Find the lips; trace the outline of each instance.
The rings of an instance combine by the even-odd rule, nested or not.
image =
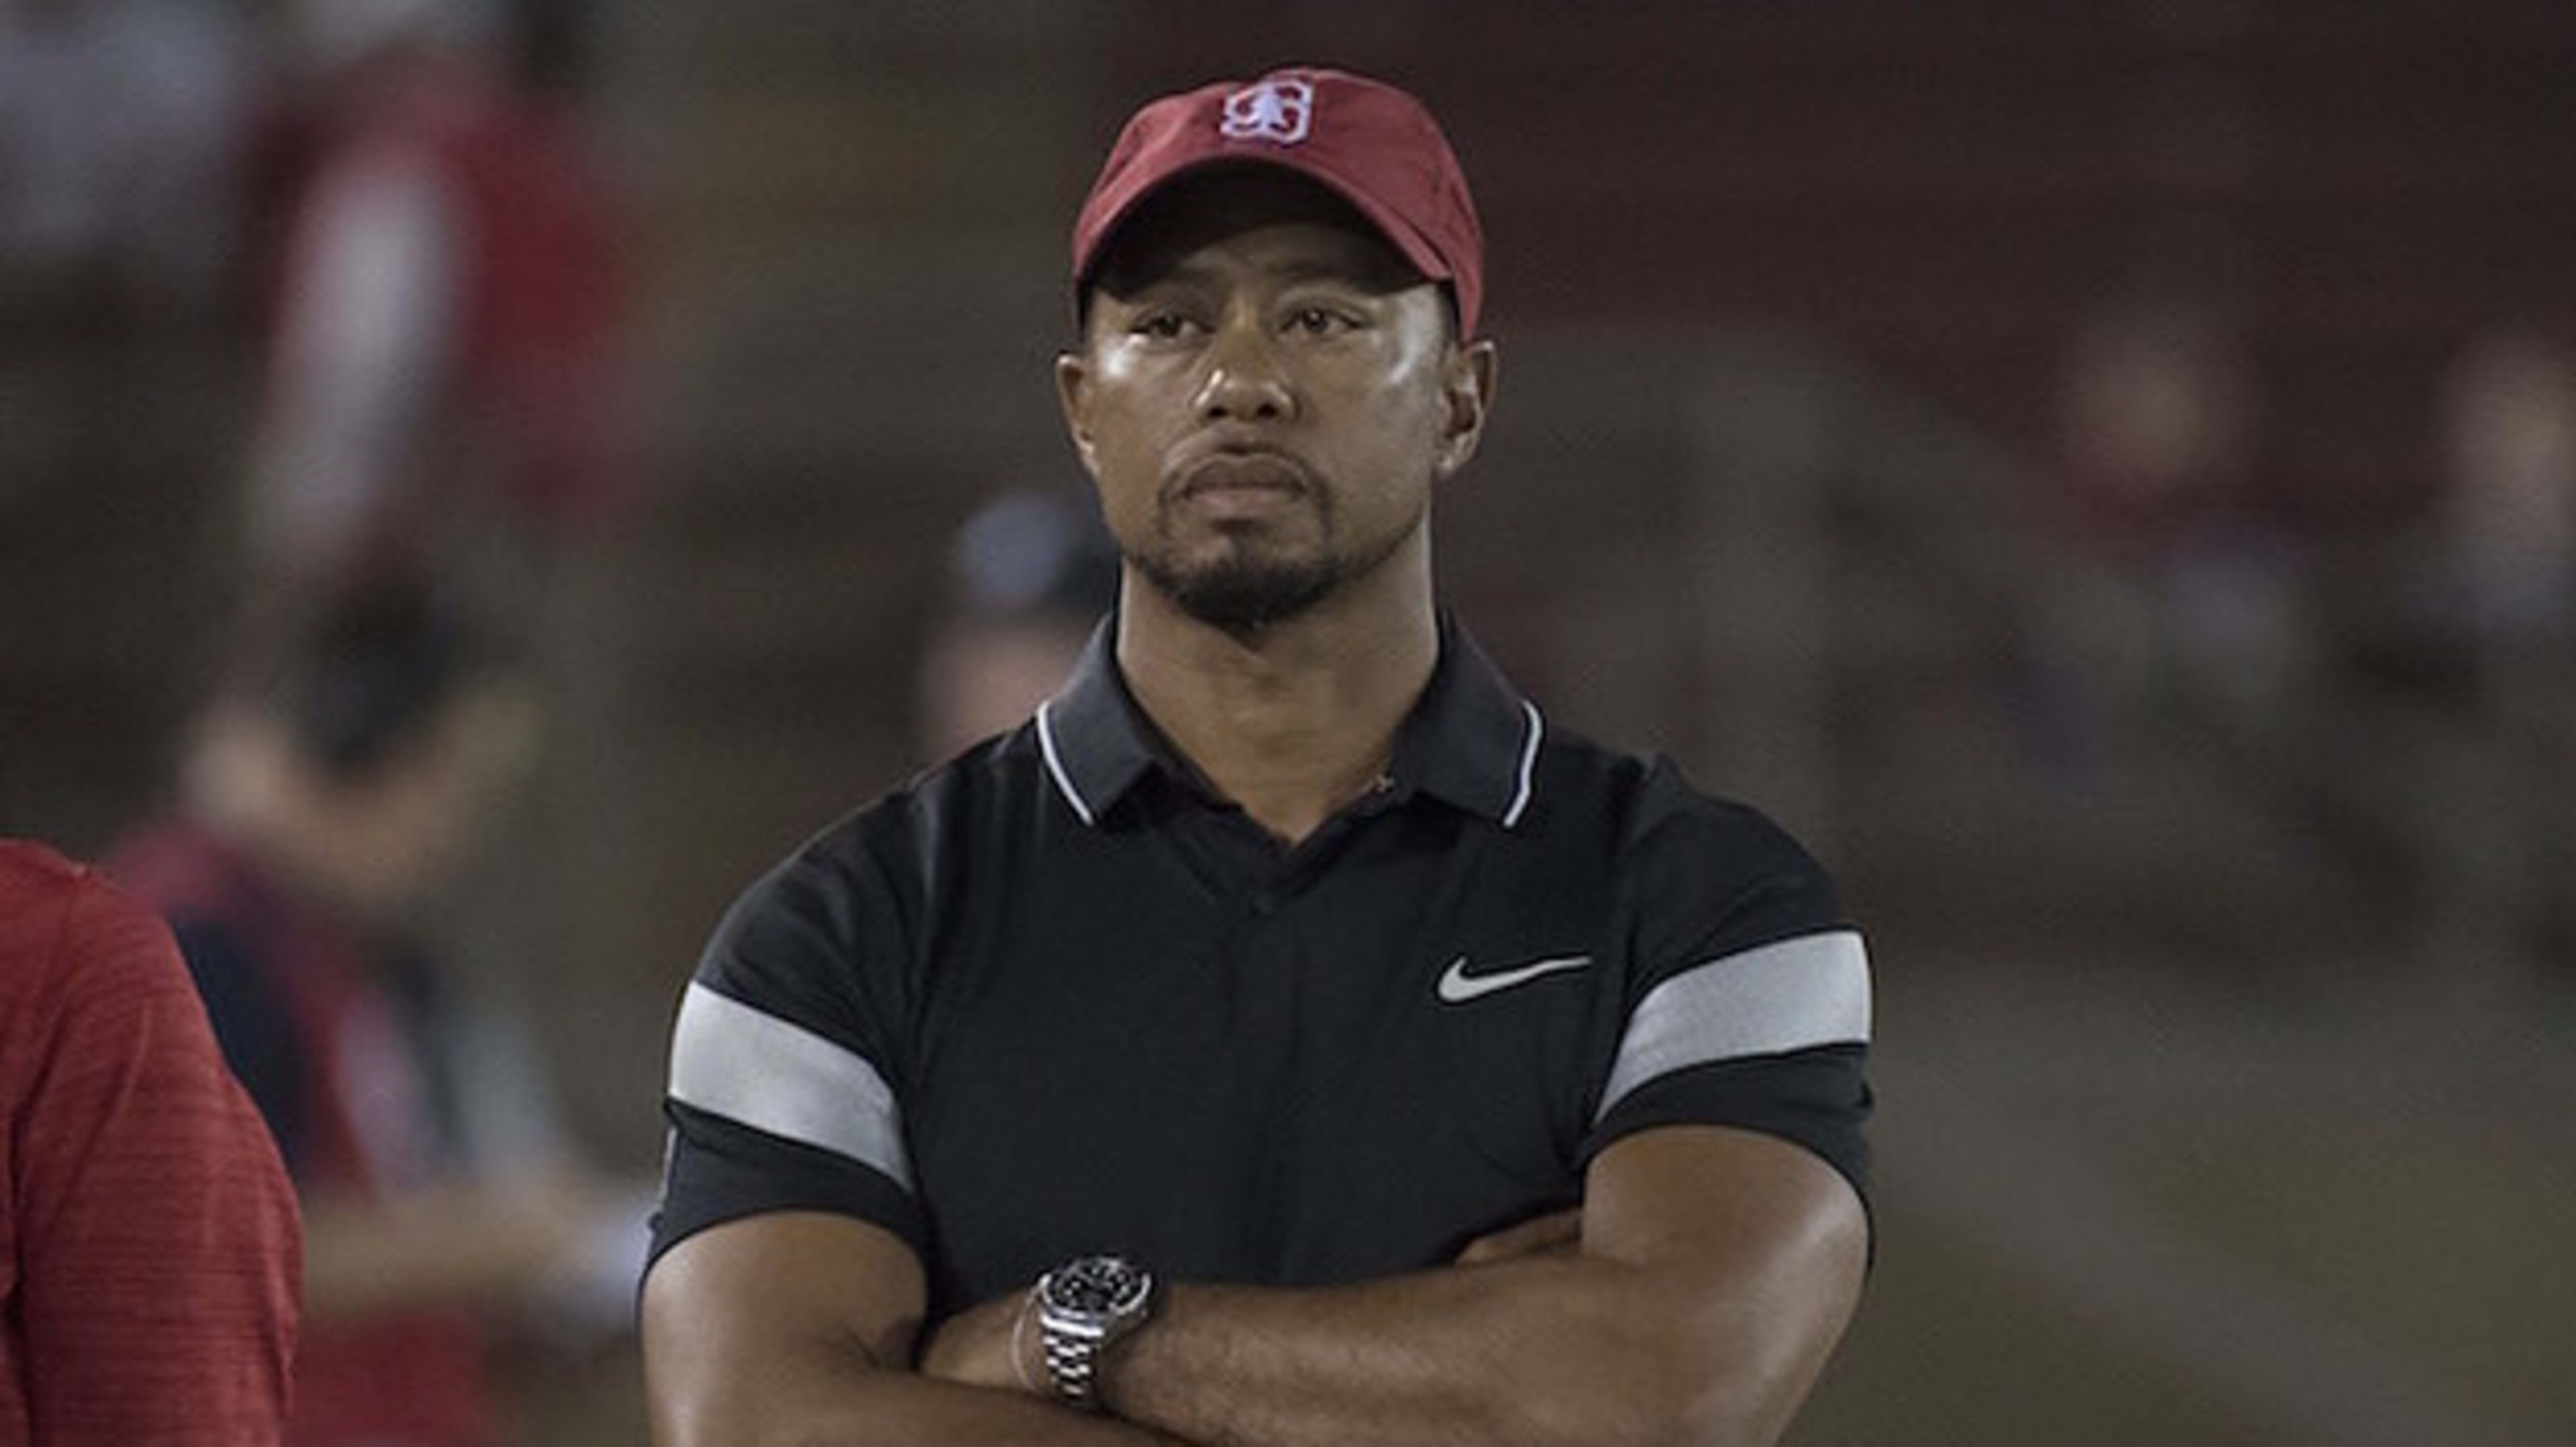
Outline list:
[[[1216,452],[1184,465],[1176,474],[1174,492],[1182,498],[1231,493],[1301,493],[1310,487],[1306,471],[1298,460],[1283,453],[1261,450]]]

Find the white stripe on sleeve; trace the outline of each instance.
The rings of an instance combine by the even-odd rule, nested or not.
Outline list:
[[[1871,1023],[1871,992],[1865,947],[1856,931],[1841,930],[1794,938],[1721,957],[1687,969],[1652,988],[1631,1015],[1596,1116],[1596,1123],[1630,1092],[1656,1078],[1693,1066],[1830,1044],[1868,1042]]]
[[[875,1169],[910,1190],[913,1182],[896,1099],[881,1074],[865,1058],[814,1033],[692,982],[688,987],[675,1024],[668,1093],[676,1101],[769,1134],[830,1151]]]

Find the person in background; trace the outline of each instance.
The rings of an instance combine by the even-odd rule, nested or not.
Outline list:
[[[33,841],[0,840],[0,1183],[0,1441],[30,1447],[228,1447],[278,1442],[288,1408],[299,1296],[300,1240],[294,1195],[266,1129],[219,1053],[201,1005],[164,922],[98,872]]]
[[[925,764],[942,761],[983,739],[1018,725],[1058,686],[1116,596],[1118,555],[1090,500],[1076,493],[1023,490],[1004,494],[980,507],[960,528],[952,543],[944,594],[923,651],[916,734],[926,751]]]
[[[2439,409],[2445,469],[2440,497],[2440,595],[2447,605],[2450,642],[2471,661],[2481,705],[2506,714],[2567,718],[2563,700],[2552,706],[2533,694],[2549,679],[2564,687],[2576,652],[2576,348],[2535,329],[2498,327],[2471,337],[2445,371]]]
[[[499,1334],[530,1313],[598,1295],[640,1256],[642,1216],[633,1196],[591,1178],[556,1132],[541,1067],[516,1021],[455,987],[420,944],[441,889],[528,766],[538,728],[527,693],[502,653],[423,581],[399,574],[368,579],[271,616],[195,732],[174,815],[139,832],[116,853],[112,869],[169,918],[229,1059],[270,1123],[302,1199],[307,1228],[307,1330],[290,1442],[300,1447],[475,1447],[504,1439],[506,1414],[488,1354]],[[611,1286],[605,1307],[622,1326],[629,1302]]]
[[[2563,338],[2529,325],[2496,325],[2467,338],[2445,370],[2438,414],[2445,466],[2426,565],[2428,603],[2416,628],[2415,675],[2439,685],[2428,699],[2445,728],[2406,730],[2403,736],[2444,740],[2440,753],[2414,771],[2406,795],[2420,812],[2427,880],[2426,954],[2443,963],[2435,976],[2463,1002],[2511,1008],[2541,981],[2563,977],[2576,953],[2576,914],[2565,885],[2576,865],[2576,350]]]
[[[620,484],[607,419],[621,287],[615,208],[565,98],[537,60],[545,8],[533,0],[299,0],[287,8],[289,42],[312,86],[308,136],[275,147],[310,157],[304,180],[280,183],[290,221],[278,265],[275,330],[249,472],[247,528],[253,592],[395,563],[468,579],[509,607],[543,594],[554,553],[607,515]]]

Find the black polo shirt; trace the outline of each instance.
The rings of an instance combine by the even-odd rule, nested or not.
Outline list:
[[[678,1013],[666,1110],[673,1131],[654,1252],[708,1225],[762,1210],[819,1209],[873,1220],[911,1243],[926,1266],[934,1318],[1016,1289],[1076,1254],[1121,1249],[1173,1278],[1317,1286],[1444,1264],[1477,1235],[1580,1200],[1586,1163],[1611,1140],[1659,1123],[1722,1122],[1806,1145],[1860,1185],[1865,1169],[1867,963],[1821,869],[1758,813],[1693,792],[1669,764],[1617,754],[1552,729],[1461,632],[1444,621],[1441,660],[1377,787],[1290,849],[1210,792],[1132,702],[1103,626],[1064,689],[1027,723],[838,822],[749,889],[718,928]]]

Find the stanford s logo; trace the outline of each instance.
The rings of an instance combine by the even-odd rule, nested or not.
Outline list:
[[[1262,80],[1226,97],[1220,131],[1226,137],[1236,139],[1259,139],[1285,145],[1303,141],[1309,133],[1314,91],[1311,82],[1291,79]]]

